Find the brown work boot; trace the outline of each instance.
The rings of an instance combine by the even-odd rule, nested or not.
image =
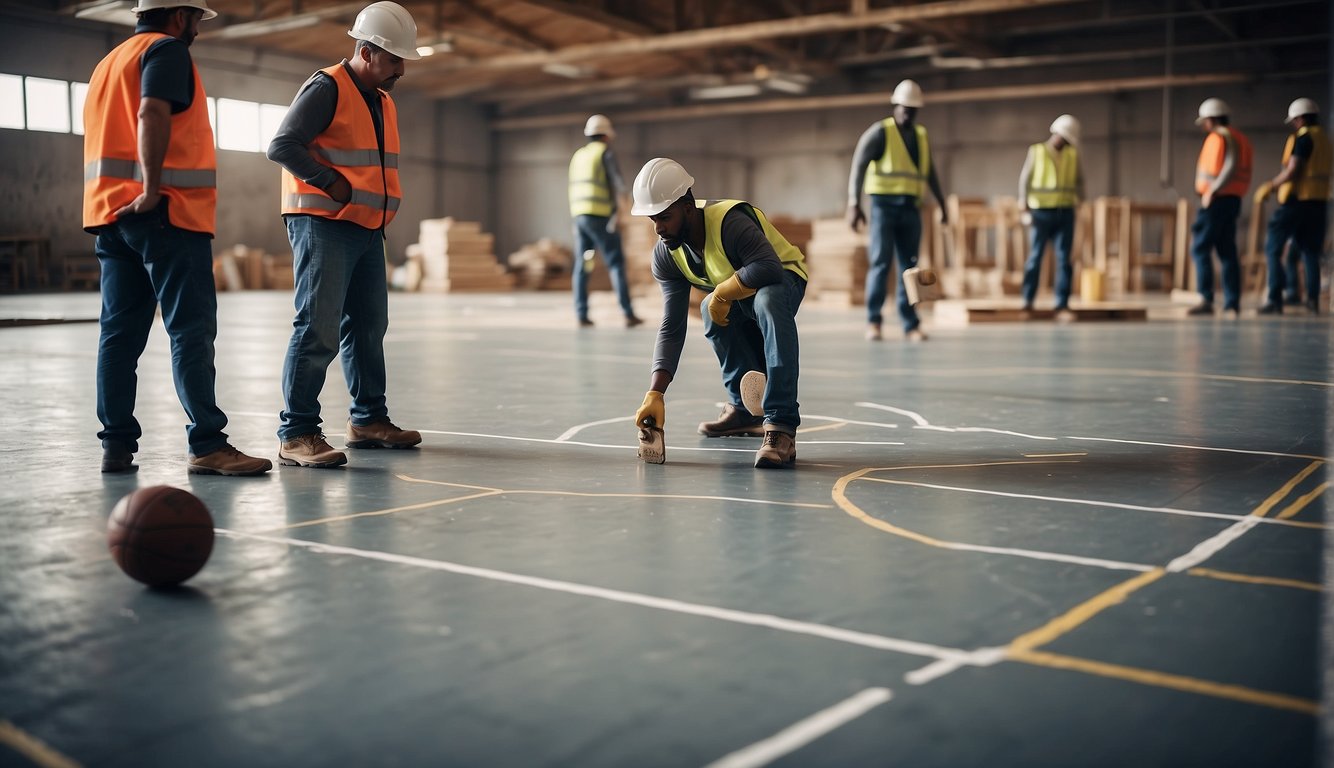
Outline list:
[[[723,408],[718,419],[711,422],[702,422],[698,428],[699,433],[709,437],[738,436],[748,436],[757,437],[762,436],[763,426],[763,417],[750,416],[747,412],[728,403]]]
[[[795,439],[793,435],[782,430],[771,424],[766,424],[763,444],[757,453],[754,467],[759,468],[791,468],[795,462],[796,454]]]
[[[202,474],[232,476],[250,476],[264,474],[273,468],[270,460],[246,455],[229,444],[225,444],[222,448],[200,456],[190,455],[188,459],[188,472],[194,474]]]
[[[327,442],[323,434],[317,432],[299,436],[280,442],[279,459],[280,463],[287,466],[298,466],[320,468],[332,468],[346,464],[347,458],[345,454],[332,448]]]
[[[366,448],[410,448],[422,442],[421,432],[400,429],[391,422],[386,419],[368,425],[358,426],[348,422],[346,437],[346,447],[357,449]]]

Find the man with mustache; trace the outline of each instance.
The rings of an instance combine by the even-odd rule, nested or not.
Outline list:
[[[285,465],[328,468],[346,464],[346,455],[330,447],[322,432],[318,398],[331,360],[341,349],[344,374],[352,400],[345,439],[349,448],[410,448],[422,442],[420,432],[399,429],[388,418],[383,340],[388,324],[387,284],[384,263],[384,231],[400,205],[401,191],[398,172],[399,144],[396,107],[389,93],[404,72],[404,60],[416,60],[416,25],[410,13],[396,2],[375,2],[361,11],[348,34],[357,40],[352,58],[315,73],[302,87],[268,149],[268,157],[282,166],[282,210],[294,255],[296,317],[283,369],[285,408],[281,414],[279,461]]]

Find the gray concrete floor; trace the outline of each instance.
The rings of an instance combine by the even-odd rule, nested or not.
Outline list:
[[[97,324],[0,328],[0,765],[178,766],[459,765],[890,765],[933,766],[1315,765],[1320,681],[1321,550],[1330,504],[1331,325],[1326,317],[1057,325],[1035,322],[936,332],[926,345],[863,341],[858,310],[808,304],[801,312],[803,426],[795,471],[753,470],[754,439],[707,440],[694,432],[723,398],[715,360],[696,323],[667,403],[667,465],[638,463],[630,418],[648,382],[654,325],[624,330],[608,294],[595,294],[596,329],[576,330],[566,295],[392,296],[389,339],[391,416],[426,435],[420,451],[355,451],[344,470],[279,469],[260,479],[187,476],[182,411],[173,393],[164,333],[156,328],[140,367],[141,470],[133,476],[100,475],[93,387]],[[116,500],[135,488],[159,484],[189,488],[211,508],[219,533],[211,562],[182,590],[147,590],[121,575],[105,551],[104,522]],[[217,390],[236,446],[275,458],[279,376],[292,313],[285,293],[221,295]],[[0,298],[0,316],[96,317],[96,295]],[[328,433],[341,436],[348,398],[336,365],[322,397]]]

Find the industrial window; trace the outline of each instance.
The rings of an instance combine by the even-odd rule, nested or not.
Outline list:
[[[23,102],[23,85],[21,76],[0,74],[0,128],[8,128],[21,129],[25,128]]]
[[[220,98],[217,103],[218,132],[217,136],[219,149],[255,152],[259,150],[259,103]]]
[[[260,107],[259,120],[260,142],[259,151],[264,152],[279,128],[288,111],[288,107],[283,105],[263,104]]]
[[[70,101],[67,81],[41,78],[27,77],[25,83],[26,124],[29,130],[65,133],[70,133]]]
[[[84,135],[83,113],[88,89],[88,83],[73,82],[71,86],[71,132],[77,135]]]

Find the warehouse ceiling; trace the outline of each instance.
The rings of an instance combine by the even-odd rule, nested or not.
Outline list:
[[[399,89],[434,98],[464,98],[491,105],[501,128],[563,123],[592,110],[647,118],[880,104],[898,79],[913,77],[947,101],[1123,90],[1193,84],[1279,81],[1328,75],[1330,3],[1318,0],[740,0],[403,0],[418,22],[419,44],[433,52],[411,66]],[[346,30],[365,1],[261,0],[209,0],[221,17],[202,26],[201,41],[333,61],[350,52]],[[106,18],[107,2],[22,2],[62,17]]]

